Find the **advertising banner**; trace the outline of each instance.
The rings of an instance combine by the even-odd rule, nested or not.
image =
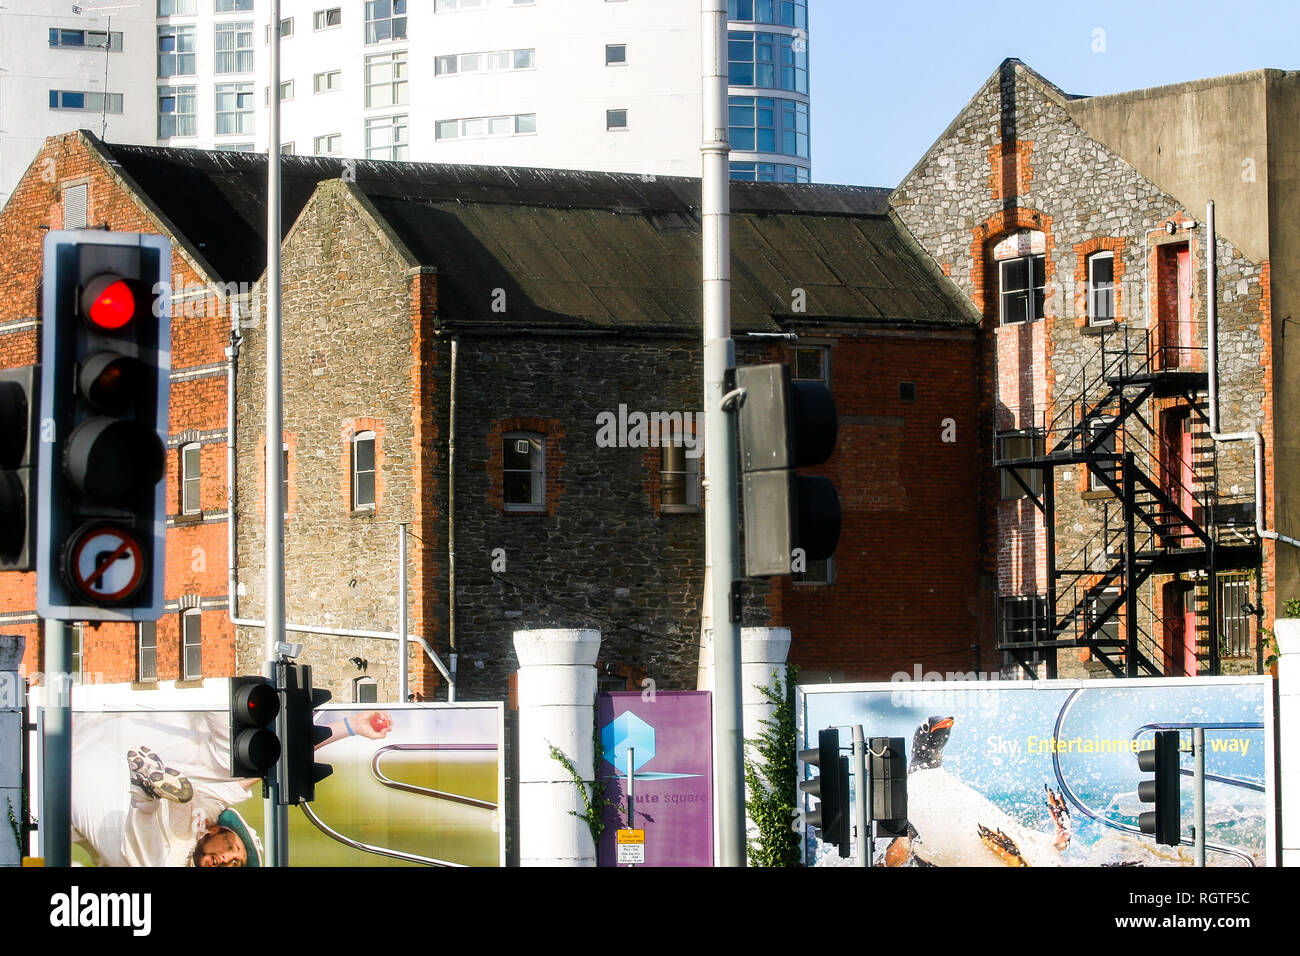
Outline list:
[[[1193,866],[1193,729],[1203,727],[1206,740],[1207,866],[1265,866],[1274,862],[1274,775],[1272,685],[1269,677],[1205,678],[1075,681],[934,681],[798,687],[800,749],[814,747],[819,728],[841,727],[841,747],[852,737],[847,728],[861,723],[867,736],[903,737],[908,751],[907,826],[901,835],[877,839],[872,865],[905,866]],[[1160,730],[1179,730],[1181,745],[1182,846],[1161,846],[1138,828],[1138,815],[1153,808],[1138,799],[1138,783],[1151,777],[1138,768],[1137,753],[1153,746],[1153,734]],[[826,849],[805,829],[807,862],[823,865],[848,864]]]
[[[317,749],[317,761],[330,764],[334,772],[316,785],[315,801],[289,810],[289,859],[292,866],[498,866],[504,864],[502,735],[503,713],[500,703],[479,704],[338,705],[320,708],[315,721],[331,729],[331,738]],[[265,864],[261,835],[265,833],[260,780],[232,780],[228,773],[229,719],[227,711],[105,709],[76,712],[73,719],[72,812],[74,862],[99,866],[256,866]]]
[[[603,754],[597,772],[606,787],[605,827],[597,854],[601,866],[617,865],[619,829],[641,830],[645,866],[711,866],[713,862],[711,694],[700,691],[670,691],[643,695],[634,691],[599,694],[597,704],[598,730]],[[634,819],[627,820],[626,782],[630,764],[633,775]]]

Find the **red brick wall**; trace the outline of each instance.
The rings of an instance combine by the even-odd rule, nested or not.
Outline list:
[[[982,461],[978,443],[978,346],[974,333],[885,332],[842,337],[831,349],[831,387],[840,417],[839,439],[832,460],[818,471],[834,479],[842,497],[842,535],[834,558],[835,580],[829,587],[795,584],[788,578],[773,579],[767,600],[776,624],[790,627],[794,636],[789,659],[809,672],[823,672],[843,680],[887,679],[895,672],[914,668],[966,671],[995,668],[991,631],[981,634],[979,595],[980,512],[977,505]],[[915,383],[916,401],[900,400],[899,382]],[[944,441],[946,419],[952,419],[952,441]]]
[[[160,231],[143,207],[77,132],[49,138],[0,214],[0,248],[5,249],[5,269],[0,274],[0,368],[24,365],[38,361],[39,328],[31,327],[6,330],[3,325],[40,315],[44,229],[62,229],[62,186],[72,183],[88,184],[88,224],[93,228],[154,233]],[[227,593],[225,523],[220,521],[178,527],[169,531],[166,561],[166,597],[172,602],[182,594],[200,594],[205,602],[224,602]],[[172,322],[172,371],[223,362],[230,324],[223,306],[208,298],[201,307],[176,305]],[[131,681],[136,674],[135,625],[105,624],[84,629],[82,672],[101,682]],[[225,375],[174,382],[170,415],[172,436],[190,428],[208,432],[225,428]],[[205,610],[202,619],[204,674],[223,677],[234,671],[233,632],[224,609]],[[225,511],[225,443],[206,441],[201,452],[203,511]],[[36,574],[0,573],[0,614],[35,615]],[[159,679],[171,680],[179,675],[179,611],[166,611],[158,623]],[[23,671],[29,675],[42,670],[42,645],[37,622],[3,623],[3,631],[28,637]],[[206,284],[213,280],[198,273],[174,244],[172,270],[176,286]],[[169,514],[176,514],[179,453],[168,447],[166,483]]]

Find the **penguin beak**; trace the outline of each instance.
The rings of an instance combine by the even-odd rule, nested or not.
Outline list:
[[[955,717],[945,717],[931,724],[929,729],[931,733],[943,729],[949,729],[955,724]]]

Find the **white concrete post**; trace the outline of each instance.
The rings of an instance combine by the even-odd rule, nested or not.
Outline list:
[[[25,637],[18,635],[0,635],[0,866],[19,866],[27,848],[14,839],[9,825],[9,815],[21,819],[21,752],[26,715],[24,709],[23,681],[19,673],[25,646]]]
[[[773,674],[777,674],[784,690],[787,676],[786,661],[791,641],[791,634],[789,628],[746,627],[742,629],[741,642],[743,732],[746,742],[754,739],[765,729],[761,722],[771,718],[777,708],[757,688],[771,685]],[[755,839],[758,830],[748,814],[748,792],[745,813],[747,839]],[[746,743],[746,761],[756,761],[758,757],[754,748]]]
[[[1281,799],[1281,862],[1283,866],[1300,866],[1300,619],[1276,619],[1274,630],[1279,649],[1278,674],[1279,728],[1278,777]]]
[[[519,763],[519,857],[521,866],[596,866],[596,850],[584,815],[585,805],[576,783],[562,765],[550,755],[550,745],[557,747],[572,763],[584,780],[590,782],[594,757],[593,739],[595,694],[597,683],[595,665],[600,644],[600,631],[587,629],[541,629],[514,632],[514,643],[520,666],[518,677]]]

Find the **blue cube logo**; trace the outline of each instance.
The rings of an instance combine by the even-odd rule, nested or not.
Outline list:
[[[628,749],[634,750],[634,765],[631,769],[634,773],[655,756],[655,731],[653,727],[631,712],[625,712],[617,717],[603,728],[601,738],[604,759],[613,764],[620,773],[628,773]]]

